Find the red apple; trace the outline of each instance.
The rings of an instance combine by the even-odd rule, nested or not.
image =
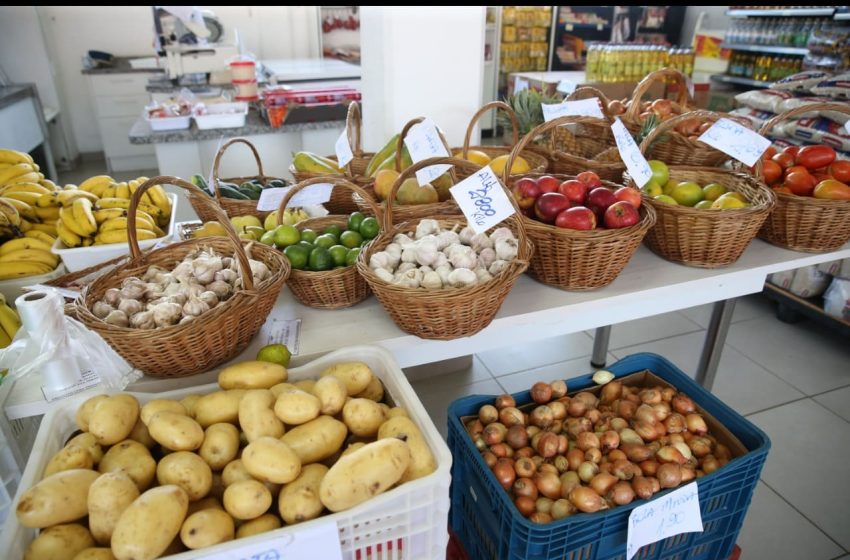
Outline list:
[[[516,181],[512,189],[512,192],[517,203],[520,208],[530,208],[534,206],[536,199],[540,196],[541,192],[536,181],[530,178],[523,178]]]
[[[598,175],[594,172],[590,171],[584,171],[586,172],[579,173],[576,177],[577,180],[587,184],[589,189],[593,189],[602,185],[601,180]]]
[[[554,177],[546,175],[538,178],[537,180],[537,184],[543,194],[544,193],[557,192],[560,181]]]
[[[558,214],[570,207],[570,201],[563,194],[552,192],[554,193],[544,193],[538,198],[535,204],[535,212],[539,220],[545,223],[553,224]]]
[[[625,201],[631,203],[635,208],[639,208],[641,204],[641,197],[640,192],[636,189],[628,187],[621,187],[615,191],[615,198],[619,201]]]
[[[569,199],[572,204],[579,205],[584,205],[588,190],[588,186],[583,182],[576,180],[568,180],[563,182],[562,182],[558,188],[558,192],[565,195]]]
[[[612,229],[629,227],[638,223],[639,219],[639,215],[637,209],[627,201],[620,201],[609,206],[604,215],[604,222],[607,227]]]
[[[596,214],[597,222],[602,223],[604,215],[608,207],[617,202],[617,200],[612,191],[603,187],[597,187],[589,192],[587,199],[587,206]]]
[[[590,209],[582,206],[576,206],[563,211],[556,217],[555,224],[558,227],[579,230],[593,230],[596,226],[596,216]]]

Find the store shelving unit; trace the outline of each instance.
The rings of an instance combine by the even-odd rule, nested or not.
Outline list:
[[[725,49],[750,52],[767,53],[772,54],[805,56],[808,52],[808,49],[804,47],[793,47],[777,45],[742,44],[738,43],[724,43],[721,44],[721,48]]]
[[[835,12],[835,8],[794,8],[792,9],[744,9],[728,10],[726,13],[727,16],[735,18],[758,17],[827,17],[832,16]]]
[[[712,81],[724,83],[744,86],[758,88],[768,88],[773,83],[763,81],[755,80],[748,78],[733,76],[722,74],[716,74],[711,76]]]
[[[764,295],[779,304],[777,311],[777,318],[782,321],[792,323],[796,322],[802,318],[807,318],[822,324],[846,337],[850,337],[850,322],[832,316],[825,313],[822,297],[808,298],[803,298],[771,283],[766,283],[764,289]]]

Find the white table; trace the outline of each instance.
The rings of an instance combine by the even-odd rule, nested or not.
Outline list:
[[[767,274],[850,257],[850,243],[833,253],[813,254],[788,251],[755,239],[737,263],[729,267],[711,270],[688,267],[668,262],[641,246],[621,275],[610,285],[602,289],[588,292],[566,292],[543,285],[525,275],[520,277],[494,320],[486,329],[471,337],[448,341],[424,340],[403,332],[394,324],[374,296],[349,309],[331,311],[311,309],[296,303],[288,291],[284,290],[263,329],[244,352],[232,361],[253,359],[259,349],[267,343],[272,319],[302,319],[299,355],[293,358],[293,365],[299,365],[340,347],[358,344],[377,344],[391,351],[401,367],[409,367],[468,355],[504,346],[587,330],[709,303],[725,301],[761,291]],[[34,379],[26,383],[16,383],[7,399],[5,411],[9,419],[43,414],[50,406],[41,397],[39,379]],[[156,392],[213,382],[218,370],[180,379],[144,378],[128,388],[133,391]]]

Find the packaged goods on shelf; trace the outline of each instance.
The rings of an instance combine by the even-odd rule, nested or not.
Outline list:
[[[735,96],[735,99],[738,104],[757,109],[774,113],[781,113],[781,103],[794,97],[791,93],[782,91],[766,90],[753,90],[741,93]]]
[[[789,91],[796,93],[806,93],[811,92],[812,88],[821,82],[831,77],[829,73],[821,71],[804,71],[786,77],[778,81],[771,85],[771,89]]]
[[[827,96],[836,99],[846,99],[850,98],[850,73],[844,73],[826,79],[813,86],[811,90],[813,94]]]
[[[693,49],[684,49],[638,44],[622,44],[592,43],[588,46],[587,55],[587,81],[592,82],[621,82],[638,81],[651,72],[667,67],[678,70],[687,75],[691,75],[693,71],[694,55]]]
[[[780,112],[784,112],[804,106],[833,101],[829,98],[817,97],[796,97],[783,101],[780,105]],[[800,115],[805,118],[823,117],[842,125],[846,123],[850,119],[850,115],[836,111],[822,110],[817,110]]]
[[[850,279],[840,278],[835,277],[824,295],[824,311],[829,315],[844,321],[850,321]]]
[[[803,118],[789,121],[784,124],[776,125],[775,130],[780,128],[787,138],[795,138],[811,144],[826,144],[840,151],[850,151],[850,135],[844,126],[829,119],[817,117],[819,118]]]
[[[840,260],[832,261],[818,265],[818,269],[825,273],[835,277],[850,279],[850,259],[844,259]]]
[[[830,280],[830,276],[823,271],[819,270],[817,266],[808,266],[796,270],[786,271],[771,274],[767,277],[769,282],[789,291],[794,294],[804,298],[815,297],[823,294],[829,285]]]

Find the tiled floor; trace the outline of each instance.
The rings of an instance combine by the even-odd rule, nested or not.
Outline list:
[[[743,560],[850,560],[850,478],[846,466],[850,459],[850,343],[808,320],[791,326],[775,319],[772,303],[758,294],[738,300],[714,386],[714,394],[769,434],[772,445],[739,539]],[[477,355],[467,369],[412,382],[440,431],[445,435],[447,406],[455,399],[472,394],[492,394],[525,390],[535,381],[572,377],[593,370],[588,362],[592,347],[592,332],[539,341],[521,348],[498,349]],[[608,358],[612,361],[636,352],[645,351],[662,354],[692,376],[696,367],[712,306],[699,307],[613,326]]]

